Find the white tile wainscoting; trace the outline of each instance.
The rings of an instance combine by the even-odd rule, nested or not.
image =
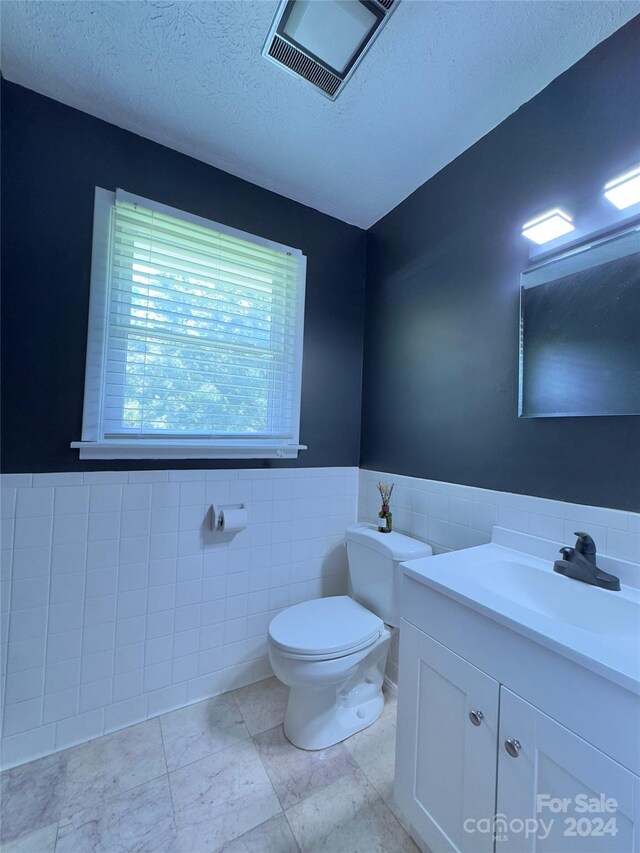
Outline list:
[[[600,552],[640,563],[640,514],[579,505],[380,472],[343,468],[264,469],[2,475],[2,631],[3,767],[11,767],[270,676],[265,644],[268,622],[281,608],[300,601],[347,591],[344,529],[356,519],[373,522],[379,509],[378,481],[394,481],[392,505],[394,528],[431,543],[435,553],[487,543],[494,524],[572,544],[575,530],[586,529],[594,538]],[[209,505],[245,502],[249,507],[250,526],[231,540],[209,530]],[[393,638],[387,675],[397,683],[397,637]]]
[[[492,527],[496,525],[570,545],[575,543],[574,531],[585,530],[595,539],[597,552],[640,564],[640,514],[600,507],[582,505],[524,495],[508,493],[382,472],[360,469],[358,515],[360,521],[375,522],[380,506],[377,482],[391,482],[395,484],[391,502],[394,529],[428,542],[433,546],[434,554],[485,544],[490,541]],[[387,676],[397,684],[398,640],[397,635],[392,642]]]
[[[24,474],[2,476],[2,631],[3,767],[13,766],[269,676],[271,672],[266,651],[266,632],[270,619],[285,606],[312,598],[346,592],[345,527],[356,519],[358,468],[322,468]],[[210,505],[243,502],[249,507],[249,528],[233,537],[210,531]]]

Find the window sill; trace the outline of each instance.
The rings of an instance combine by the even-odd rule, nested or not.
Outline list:
[[[169,443],[154,440],[132,441],[109,440],[100,442],[80,441],[71,443],[71,448],[79,450],[80,459],[197,459],[296,459],[300,450],[308,449],[305,445],[285,445],[262,442],[237,444],[232,442],[216,444],[205,444],[199,441],[176,441]]]

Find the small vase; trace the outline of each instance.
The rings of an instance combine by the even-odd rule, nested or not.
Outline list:
[[[389,504],[383,504],[381,510],[378,514],[379,519],[378,526],[378,531],[382,533],[390,533],[392,530],[392,515],[389,509]]]

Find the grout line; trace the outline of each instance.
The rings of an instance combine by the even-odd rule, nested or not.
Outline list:
[[[236,843],[258,829],[264,826],[271,821],[281,816],[284,818],[289,828],[297,850],[300,851],[300,848],[284,812],[279,813],[281,814],[276,814],[259,824],[246,831],[240,835],[231,839],[225,847]]]
[[[364,776],[366,780],[371,786],[393,820],[398,824],[401,831],[404,835],[411,837],[402,824],[400,820],[395,814],[392,809],[386,801],[382,792],[377,784],[370,778],[369,774],[363,765],[359,762],[355,756],[351,756],[353,760]],[[395,778],[395,770],[394,772],[394,780]],[[375,726],[375,722],[372,727]]]
[[[163,732],[160,718],[158,718],[158,724],[161,740],[166,771],[167,783],[169,790],[172,811],[174,831],[177,839],[178,831],[172,787],[170,774],[168,770],[168,766]]]
[[[210,752],[169,771],[167,762],[166,751],[164,744],[164,738],[161,721],[163,717],[169,716],[187,709],[193,708],[200,704],[209,703],[220,698],[225,694],[219,694],[175,709],[141,722],[150,722],[156,718],[159,724],[165,760],[168,775],[193,765],[211,756],[219,754],[244,742],[253,739],[247,728],[247,736],[240,738],[236,741],[225,746]]]
[[[378,794],[380,800],[382,804],[387,811],[392,821],[396,823],[401,833],[408,838],[415,844],[413,840],[398,818],[390,807],[385,801],[383,797],[377,791],[374,785],[374,788]]]
[[[256,743],[256,737],[263,732],[259,732],[254,735],[249,734],[249,738],[256,752],[276,798],[280,807],[280,814],[284,817],[297,849],[300,850],[299,845],[287,818],[286,813],[281,800],[277,792],[268,768],[264,761],[261,753]],[[237,690],[243,688],[236,688],[236,690],[230,692],[247,729],[249,731],[247,722],[237,701],[235,694]],[[278,728],[282,725],[281,723],[271,728]],[[268,819],[271,820],[279,815],[275,815]],[[269,731],[269,728],[264,731]],[[265,821],[261,826],[268,821]],[[242,835],[237,838],[242,838]]]
[[[283,810],[283,815],[295,844],[298,851],[301,851],[301,848],[288,817],[287,812]]]
[[[243,714],[240,706],[237,701],[235,694],[238,688],[228,692],[227,696],[228,694],[232,698],[236,708],[249,734],[250,739],[252,735],[247,724],[247,722]]]
[[[209,759],[215,755],[220,755],[224,752],[245,743],[249,740],[251,740],[251,736],[240,738],[240,739],[220,749],[215,750],[199,757],[196,759],[173,769],[167,772],[169,776],[176,772],[192,766],[206,759]]]
[[[103,735],[107,726],[107,708],[114,705],[114,683],[116,675],[117,634],[118,618],[118,601],[120,581],[120,549],[122,525],[122,490],[120,487],[118,506],[118,532],[117,539],[118,545],[115,570],[116,574],[116,581],[114,610],[113,647],[111,653],[110,702],[104,707],[103,722]],[[81,672],[80,695],[82,695],[82,663],[84,659],[85,635],[86,606],[87,602],[86,590],[88,578],[88,570],[89,534],[88,530],[91,511],[91,486],[89,486],[89,497],[85,549],[85,563],[84,567],[85,587],[81,637]],[[110,570],[103,567],[100,571],[104,572]]]
[[[281,814],[285,815],[285,810],[281,799],[276,790],[272,777],[259,749],[255,741],[256,736],[252,736],[251,740],[254,747],[269,781],[280,807]]]
[[[162,747],[163,755],[165,765],[165,769],[167,776],[169,772],[164,738],[161,721],[161,717],[158,717],[158,727],[160,735]]]
[[[62,811],[58,822],[61,823],[64,815],[65,820],[70,820],[82,811],[91,810],[97,811],[105,804],[130,793],[146,785],[168,776],[169,775],[165,772],[148,779],[142,782],[138,782],[134,785],[119,791],[102,796],[100,800],[89,804],[77,809],[76,811],[68,811],[64,813]]]
[[[15,539],[17,512],[18,491],[16,487],[12,516],[13,524],[11,538],[11,564],[9,573],[7,625],[6,644],[6,650],[2,650],[2,654],[5,655],[5,665],[2,680],[2,704],[0,708],[0,731],[4,738],[4,728],[7,705],[6,700],[6,687],[9,674],[9,651],[11,643],[11,636],[12,618],[14,611],[12,605],[14,585]],[[49,612],[50,582],[47,594],[47,614],[45,622],[45,632],[44,636],[45,646],[45,655],[42,684],[43,708],[41,714],[41,726],[44,709],[44,688],[46,669],[46,662]],[[49,576],[51,572],[51,556],[49,562]],[[53,541],[53,520],[51,537]],[[51,552],[53,547],[53,543],[51,543]]]

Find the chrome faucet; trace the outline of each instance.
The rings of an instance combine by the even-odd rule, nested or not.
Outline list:
[[[620,591],[620,583],[619,578],[599,569],[596,564],[596,548],[594,540],[587,533],[581,532],[573,533],[578,537],[575,547],[564,546],[560,549],[563,559],[554,561],[554,571],[577,580],[606,589]]]

